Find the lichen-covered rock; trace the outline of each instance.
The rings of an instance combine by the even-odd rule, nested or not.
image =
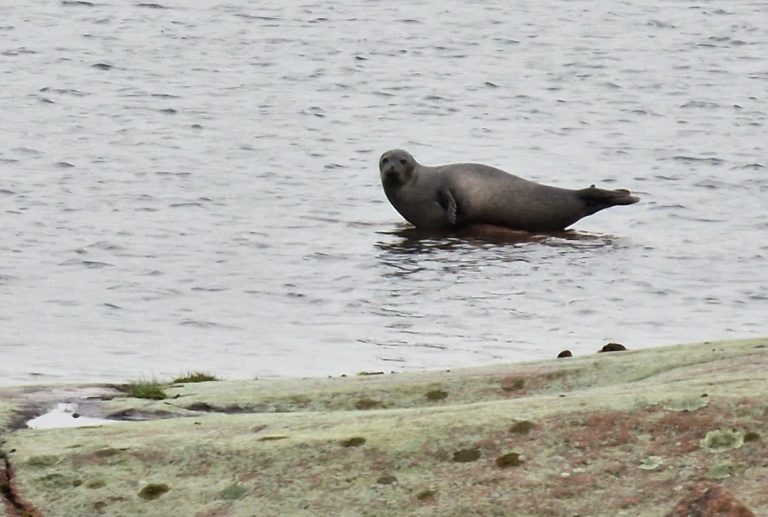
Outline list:
[[[717,430],[708,432],[704,439],[701,442],[702,448],[715,452],[720,452],[741,447],[745,441],[742,433],[733,430],[729,430]]]
[[[173,386],[167,392],[180,403],[119,398],[92,403],[103,415],[132,408],[151,420],[92,428],[16,430],[0,436],[15,474],[16,493],[48,515],[187,515],[203,517],[251,517],[257,508],[260,515],[344,515],[352,511],[383,517],[406,515],[597,515],[646,515],[666,515],[683,495],[672,488],[720,478],[754,514],[768,515],[768,494],[765,489],[768,442],[763,431],[768,413],[768,384],[763,381],[768,365],[768,340],[755,340],[687,345],[473,369],[339,378],[229,381]],[[28,397],[26,390],[8,388],[7,406],[14,415]],[[137,496],[151,482],[168,487],[145,491],[151,500]]]

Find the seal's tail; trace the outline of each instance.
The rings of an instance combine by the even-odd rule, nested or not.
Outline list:
[[[597,188],[593,185],[588,188],[577,191],[578,197],[584,201],[588,207],[595,207],[595,211],[612,206],[619,205],[629,205],[639,202],[639,197],[631,195],[631,191],[624,189],[608,190]]]

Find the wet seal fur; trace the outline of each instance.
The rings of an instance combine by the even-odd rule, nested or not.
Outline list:
[[[453,228],[476,224],[488,224],[532,232],[548,232],[562,230],[585,217],[612,206],[634,204],[640,199],[624,189],[608,190],[597,188],[593,185],[588,188],[577,190],[554,187],[529,181],[489,166],[473,163],[462,163],[431,167],[420,165],[407,150],[395,149],[384,152],[379,161],[379,168],[385,193],[392,205],[405,219],[418,228]]]

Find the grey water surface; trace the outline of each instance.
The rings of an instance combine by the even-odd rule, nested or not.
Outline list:
[[[768,335],[768,4],[763,1],[594,0],[261,2],[3,0],[0,9],[0,383],[123,380],[204,370],[229,378],[442,368],[553,357],[565,347],[582,356],[616,340],[631,348],[707,339]],[[514,242],[443,235],[413,235],[382,194],[377,171],[378,155],[394,146],[408,149],[424,165],[469,161],[488,163],[533,180],[564,187],[630,188],[641,196],[641,204],[607,210],[575,224],[576,235]]]

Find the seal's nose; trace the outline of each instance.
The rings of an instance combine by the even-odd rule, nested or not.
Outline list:
[[[382,174],[387,181],[396,181],[399,179],[399,175],[394,165],[384,165],[382,169]]]

